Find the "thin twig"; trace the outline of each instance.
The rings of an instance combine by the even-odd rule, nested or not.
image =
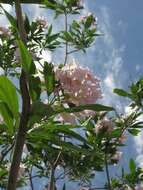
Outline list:
[[[65,56],[64,65],[66,65],[68,57],[68,42],[66,40],[65,49]],[[67,12],[65,10],[65,31],[68,32],[68,23]]]
[[[32,178],[32,168],[33,170],[32,166],[30,171],[28,171],[28,172],[30,184],[31,190],[34,190],[34,186]]]
[[[68,55],[74,53],[78,52],[80,50],[75,50],[77,49],[73,50],[72,50],[67,53]]]
[[[1,153],[1,157],[0,162],[2,162],[7,154],[11,151],[14,146],[14,142],[9,148]]]
[[[54,190],[55,182],[55,167],[52,166],[51,169],[50,182],[48,188],[48,190]]]
[[[109,170],[108,165],[107,152],[106,150],[105,157],[105,169],[108,183],[108,186],[109,190],[113,190],[112,189],[110,178]],[[106,149],[107,151],[107,146]]]

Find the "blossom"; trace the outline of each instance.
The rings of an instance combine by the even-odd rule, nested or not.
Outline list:
[[[24,164],[20,164],[19,173],[18,171],[18,176],[19,178],[23,176],[25,174],[26,166]]]
[[[106,132],[109,134],[111,133],[113,129],[113,125],[112,120],[107,118],[108,117],[104,117],[103,119],[98,122],[97,123],[95,129],[95,133],[97,134],[101,132],[101,131]]]
[[[0,35],[6,36],[4,37],[10,36],[10,32],[8,28],[4,27],[0,27]]]
[[[135,190],[143,190],[143,186],[141,185],[137,185],[135,188]]]
[[[111,159],[117,161],[118,162],[121,158],[123,153],[118,151],[114,154],[114,157],[113,155]]]
[[[68,113],[61,113],[58,118],[55,119],[61,122],[68,123],[74,125],[76,124],[76,115],[75,115],[71,113],[70,114]]]
[[[38,17],[36,20],[37,24],[41,27],[45,29],[46,27],[47,29],[48,23],[44,17]]]
[[[127,136],[123,135],[120,137],[119,138],[119,142],[121,143],[125,143],[123,142],[127,140]]]
[[[55,72],[55,76],[56,78],[60,83],[61,87],[64,91],[65,96],[65,100],[70,103],[72,103],[77,106],[82,105],[88,104],[92,104],[96,102],[99,98],[102,98],[100,86],[100,80],[87,68],[85,68],[78,66],[74,61],[69,64],[68,64],[61,68],[56,68]]]
[[[88,68],[84,68],[77,65],[76,61],[72,61],[72,62],[68,64],[61,68],[57,67],[55,67],[55,76],[57,81],[59,81],[60,85],[61,86],[56,89],[55,90],[56,94],[62,90],[64,91],[64,105],[66,104],[69,108],[71,104],[78,106],[88,104],[93,104],[100,98],[102,98],[100,86],[100,81]],[[78,118],[86,119],[84,118],[92,116],[91,117],[95,116],[95,112],[90,110],[85,110],[83,111],[78,113],[70,114],[68,113],[64,114],[60,114],[61,118],[63,118],[64,122],[70,123],[75,125],[78,119]]]

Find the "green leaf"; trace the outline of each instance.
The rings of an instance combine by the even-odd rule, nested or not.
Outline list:
[[[16,19],[3,8],[4,7],[0,5],[0,6],[4,12],[12,27],[15,27],[13,28],[17,30],[15,31],[18,31],[17,24],[17,23]]]
[[[80,112],[85,110],[100,111],[114,111],[114,108],[106,106],[99,104],[86,104],[88,105],[83,105],[71,108],[66,108],[68,109],[64,108],[60,109],[55,112],[58,113],[63,113],[64,112],[69,113]]]
[[[137,136],[140,132],[140,130],[133,128],[132,129],[128,129],[128,132],[134,136]]]
[[[72,42],[73,40],[72,35],[68,32],[64,31],[63,34],[63,38],[67,41]]]
[[[50,137],[47,136],[50,136],[52,134],[56,136],[57,134],[59,137],[59,134],[63,134],[66,135],[67,139],[69,136],[69,138],[73,138],[80,141],[85,143],[87,142],[86,139],[72,129],[75,128],[76,130],[76,126],[73,127],[72,125],[66,125],[65,123],[65,125],[54,123],[48,122],[48,123],[43,125],[38,128],[37,128],[33,131],[32,131],[31,135],[32,133],[34,134],[38,134],[39,137],[41,134],[42,138],[46,139]],[[78,125],[77,128],[79,127]]]
[[[23,40],[18,39],[20,40],[17,40],[17,43],[20,50],[21,58],[22,66],[26,73],[29,73],[31,67],[32,59],[31,55],[27,49],[22,41]]]
[[[6,125],[5,127],[8,127],[8,132],[12,133],[13,131],[13,115],[9,109],[6,103],[5,102],[1,102],[0,100],[0,113],[3,118],[4,122]]]
[[[8,107],[11,112],[12,112],[13,116],[17,117],[19,109],[18,98],[16,91],[16,88],[10,80],[5,76],[0,76],[0,101],[5,102],[3,103],[7,104]]]
[[[29,79],[29,87],[30,95],[33,101],[39,100],[40,99],[41,91],[41,82],[39,77],[30,76]]]
[[[114,93],[118,94],[120,96],[126,97],[130,97],[130,94],[127,92],[121,89],[119,89],[115,88],[114,91]]]
[[[136,165],[134,160],[132,159],[130,159],[129,165],[130,171],[133,175],[136,171]]]
[[[51,2],[48,0],[44,0],[44,4],[45,4],[47,8],[49,8],[53,10],[56,10],[57,8],[57,3],[55,1]]]
[[[44,64],[44,72],[43,70],[44,74],[45,84],[47,90],[47,94],[49,95],[53,92],[55,85],[55,78],[54,69],[52,64],[48,64],[46,61]]]
[[[47,119],[53,115],[54,114],[55,114],[51,106],[47,105],[46,105],[43,103],[39,101],[35,101],[32,105],[31,109],[31,113],[29,114],[31,115],[29,123],[30,123],[30,126],[34,124],[34,123],[38,123],[42,121],[41,120],[44,118]]]
[[[120,137],[121,136],[122,130],[120,129],[114,129],[111,134],[111,137],[115,137],[113,138]]]

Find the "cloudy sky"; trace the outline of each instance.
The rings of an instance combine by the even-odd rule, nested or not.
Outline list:
[[[94,71],[95,75],[101,78],[102,88],[104,96],[103,103],[115,106],[119,110],[123,112],[128,111],[127,107],[125,110],[126,101],[125,103],[122,98],[120,98],[113,94],[113,88],[118,87],[127,89],[129,85],[143,75],[143,62],[142,64],[143,56],[143,36],[142,38],[143,30],[143,0],[126,0],[122,1],[114,0],[85,0],[85,9],[83,12],[84,15],[90,12],[94,13],[98,18],[98,26],[100,31],[104,35],[97,39],[93,47],[89,49],[85,55],[77,53],[73,55],[76,60],[83,66],[87,66]],[[142,159],[143,161],[143,145],[142,140],[143,134],[139,134],[141,135],[135,139],[130,139],[128,143],[132,142],[132,146],[130,150],[125,148],[125,155],[123,158],[123,163],[127,162],[128,158],[133,156],[136,160],[138,164],[143,166]],[[42,12],[44,10],[35,5],[29,6],[24,6],[24,9],[31,18],[35,18],[39,16],[43,16],[46,17],[49,23],[53,22],[52,12],[48,11]],[[63,26],[63,21],[61,17],[58,21],[55,21],[54,29],[57,30]],[[62,54],[57,51],[53,58],[55,62],[61,62],[62,58]],[[6,25],[6,22],[1,15],[0,18],[0,25]],[[7,11],[8,10],[12,9],[8,6],[6,6]]]

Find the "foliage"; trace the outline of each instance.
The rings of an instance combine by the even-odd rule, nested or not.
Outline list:
[[[130,135],[137,136],[140,132],[143,126],[143,122],[140,118],[143,114],[142,110],[143,106],[143,78],[130,86],[129,92],[121,89],[114,89],[114,93],[130,99],[130,107],[133,112],[126,114],[119,114],[113,106],[102,105],[95,101],[101,98],[100,81],[89,70],[76,65],[68,63],[67,59],[68,55],[78,51],[82,51],[86,54],[86,49],[92,46],[95,39],[99,34],[97,26],[97,19],[91,14],[81,17],[68,23],[68,16],[73,15],[79,15],[82,8],[84,8],[81,1],[74,0],[51,1],[45,0],[43,7],[54,11],[56,20],[61,14],[65,19],[65,28],[60,31],[54,32],[54,25],[48,23],[41,18],[31,22],[25,14],[24,21],[24,26],[26,34],[26,42],[20,37],[20,28],[16,25],[20,18],[15,18],[1,7],[10,23],[10,28],[0,27],[0,66],[3,72],[0,78],[0,180],[0,188],[6,188],[8,181],[8,175],[11,171],[11,162],[16,145],[21,121],[23,113],[26,109],[22,102],[26,96],[22,86],[23,82],[22,74],[24,71],[25,77],[25,84],[30,100],[30,111],[25,114],[28,116],[28,121],[24,127],[25,135],[23,151],[19,168],[17,183],[17,187],[27,186],[29,181],[33,190],[33,178],[40,178],[45,177],[47,180],[48,190],[54,190],[58,181],[66,177],[66,181],[78,182],[83,186],[92,188],[92,181],[98,172],[105,172],[107,176],[107,183],[103,185],[103,189],[137,189],[143,181],[143,172],[141,168],[137,166],[132,158],[129,163],[129,170],[127,173],[123,167],[120,178],[110,178],[109,167],[118,164],[121,158],[121,149],[125,144],[126,138]],[[44,60],[42,56],[43,51],[49,51],[54,54],[57,48],[62,48],[66,46],[65,56],[63,64],[58,65]],[[87,93],[83,94],[82,84],[88,89],[84,89]],[[63,190],[67,189],[64,182]],[[59,71],[61,77],[57,77]],[[20,82],[15,84],[14,81]]]

